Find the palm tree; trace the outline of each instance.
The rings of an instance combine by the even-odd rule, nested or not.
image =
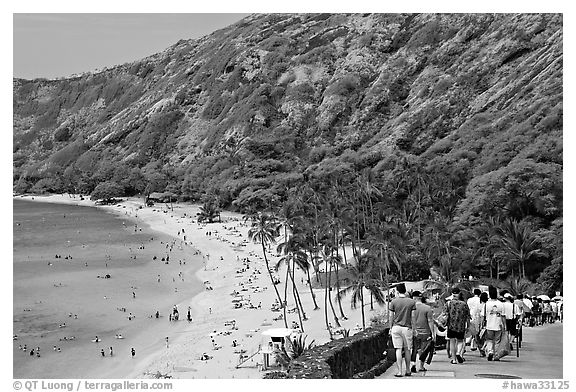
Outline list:
[[[220,211],[218,207],[219,202],[216,197],[208,197],[205,201],[201,207],[199,207],[200,212],[198,214],[198,222],[202,222],[207,220],[209,223],[213,223],[216,218],[220,219]]]
[[[519,278],[526,279],[525,268],[525,264],[534,256],[541,256],[543,253],[539,246],[538,241],[534,234],[528,226],[512,219],[508,219],[502,223],[498,231],[500,238],[500,251],[513,262],[518,265]]]
[[[389,216],[380,218],[377,230],[370,235],[367,241],[369,245],[369,249],[376,257],[378,261],[377,270],[380,276],[380,280],[383,281],[387,291],[388,299],[390,294],[389,291],[390,287],[389,276],[390,269],[393,263],[400,272],[401,270],[401,261],[404,257],[403,250],[403,244],[397,233],[397,226],[393,218]],[[388,311],[388,322],[390,322],[389,317],[390,315]],[[382,279],[382,272],[384,276]]]
[[[328,195],[326,196],[324,205],[325,207],[323,216],[326,227],[326,232],[328,239],[327,243],[330,247],[330,271],[334,268],[336,280],[336,287],[337,293],[340,289],[339,272],[339,266],[342,265],[342,260],[339,254],[339,239],[343,225],[343,215],[342,211],[344,207],[342,201],[343,197],[341,187],[333,183]],[[342,308],[340,298],[337,298],[340,314],[342,319],[347,319]],[[333,303],[330,301],[331,307]]]
[[[331,341],[333,338],[332,333],[328,319],[328,305],[330,305],[335,322],[338,327],[340,327],[340,324],[335,312],[331,299],[330,292],[331,288],[330,283],[331,268],[332,264],[330,260],[333,256],[331,247],[327,245],[321,251],[322,259],[325,263],[324,279],[324,309],[325,321],[326,327],[329,333]]]
[[[530,292],[534,286],[530,281],[522,278],[511,277],[506,280],[505,285],[506,283],[506,287],[510,292],[510,293],[514,295],[523,294]]]
[[[424,280],[423,284],[426,291],[435,291],[439,293],[441,298],[447,297],[451,293],[451,288],[456,286],[469,291],[472,290],[475,283],[470,281],[461,279],[461,265],[451,258],[444,257],[437,266],[432,267],[432,279]]]
[[[274,243],[277,236],[277,227],[276,218],[267,214],[262,213],[252,216],[252,225],[248,233],[249,239],[256,243],[260,243],[262,247],[262,250],[269,276],[277,296],[280,306],[285,307],[284,303],[281,298],[277,288],[271,271],[266,253],[266,248],[269,244]],[[286,321],[284,316],[284,321],[287,327]]]
[[[290,239],[294,241],[292,246],[294,250],[293,252],[294,256],[292,259],[293,265],[293,274],[297,267],[303,271],[307,273],[307,280],[314,305],[314,310],[320,309],[317,305],[311,282],[310,271],[311,263],[306,252],[307,245],[306,240],[305,233],[297,233]],[[306,321],[306,317],[304,313],[304,318]]]
[[[277,251],[284,254],[284,256],[280,258],[276,267],[278,269],[279,266],[284,263],[287,265],[287,269],[285,287],[285,301],[287,301],[287,288],[289,278],[292,283],[292,288],[294,299],[300,322],[300,326],[304,332],[304,328],[302,322],[302,318],[307,319],[300,300],[294,277],[294,266],[296,262],[296,259],[300,259],[299,263],[306,263],[306,254],[296,248],[297,244],[293,237],[289,238],[283,243],[278,246]]]
[[[355,265],[350,266],[349,270],[351,281],[350,285],[344,288],[338,292],[338,296],[342,297],[349,293],[352,293],[351,302],[351,308],[356,309],[358,302],[360,302],[362,317],[362,325],[365,330],[364,294],[364,289],[367,289],[378,304],[384,304],[385,300],[381,290],[378,285],[378,281],[371,276],[373,266],[366,257],[361,257]]]
[[[282,206],[279,212],[279,228],[283,228],[284,234],[284,242],[277,247],[277,252],[286,254],[283,258],[287,265],[287,276],[292,280],[292,287],[300,320],[300,324],[302,324],[302,319],[307,320],[306,316],[294,278],[296,261],[303,266],[307,266],[307,257],[305,253],[301,251],[302,247],[301,234],[295,233],[297,226],[301,221],[303,206],[301,196],[297,193],[293,192],[291,193],[287,191],[288,195],[288,199]]]

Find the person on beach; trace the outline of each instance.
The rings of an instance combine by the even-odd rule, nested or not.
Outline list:
[[[109,354],[112,358],[113,354],[113,347],[109,347]]]
[[[166,344],[166,348],[169,348],[169,337],[166,337],[165,340]]]
[[[447,312],[448,316],[447,325],[447,338],[450,339],[450,355],[452,364],[463,363],[464,361],[463,354],[465,346],[464,344],[465,334],[470,322],[470,311],[467,304],[463,300],[461,292],[457,286],[452,289],[452,300],[447,305]]]
[[[390,316],[392,323],[391,335],[394,348],[396,352],[396,358],[397,372],[394,377],[411,376],[410,369],[411,350],[413,343],[413,335],[412,326],[415,325],[415,319],[416,301],[406,296],[406,288],[404,284],[398,284],[397,289],[399,296],[390,302],[389,306]],[[405,372],[402,371],[403,353],[404,351]]]
[[[412,297],[416,302],[415,319],[414,332],[415,330],[414,343],[411,359],[412,364],[410,372],[425,371],[424,363],[430,351],[434,349],[434,343],[436,340],[434,329],[434,321],[432,308],[425,304],[425,299],[419,291],[414,291]],[[416,358],[418,354],[420,354],[419,361],[420,361],[418,370],[416,367]]]
[[[105,354],[104,349],[101,349],[101,356],[104,357],[105,357]]]
[[[131,357],[134,358],[136,353],[134,348],[131,348]]]

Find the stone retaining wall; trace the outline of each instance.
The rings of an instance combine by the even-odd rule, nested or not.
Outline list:
[[[305,379],[340,378],[371,378],[384,372],[393,362],[394,358],[388,354],[388,328],[370,328],[349,337],[335,340],[321,346],[315,347],[307,351],[301,356],[290,363],[287,378]]]

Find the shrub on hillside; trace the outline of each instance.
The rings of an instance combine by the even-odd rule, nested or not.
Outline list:
[[[71,131],[68,127],[64,127],[59,129],[55,132],[53,137],[55,142],[64,142],[69,140],[72,135]]]
[[[93,191],[91,195],[91,200],[103,200],[104,203],[111,203],[117,197],[121,197],[124,193],[124,188],[120,185],[114,182],[110,181],[106,181],[97,185]]]

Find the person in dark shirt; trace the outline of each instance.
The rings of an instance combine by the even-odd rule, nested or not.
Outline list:
[[[451,361],[452,364],[463,363],[464,361],[463,355],[465,334],[470,322],[470,310],[466,302],[464,302],[459,288],[455,287],[452,290],[452,300],[447,305],[447,312],[448,316],[447,325],[447,338],[450,339],[450,352],[452,360]]]

